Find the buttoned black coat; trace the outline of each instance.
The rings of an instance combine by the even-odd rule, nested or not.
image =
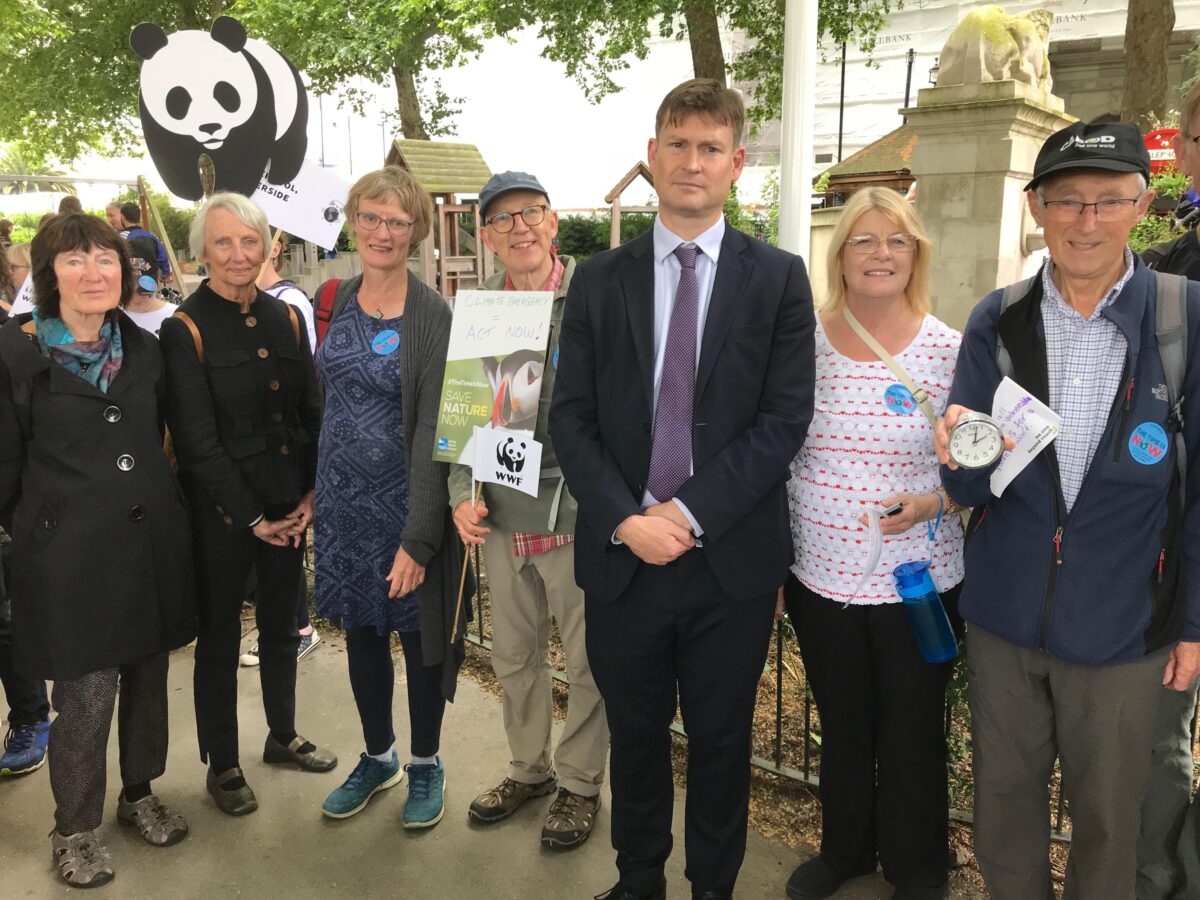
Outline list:
[[[0,330],[0,520],[13,536],[13,581],[11,588],[16,667],[35,678],[71,679],[184,645],[195,636],[195,580],[188,511],[163,449],[162,415],[166,398],[164,367],[158,342],[122,313],[118,316],[125,360],[107,395],[42,355],[32,337],[20,330],[30,313],[11,318]]]
[[[320,430],[321,400],[304,327],[293,327],[287,304],[261,291],[245,309],[211,291],[206,280],[179,308],[192,319],[200,335],[203,361],[199,357],[195,340],[182,318],[165,319],[159,332],[167,369],[170,399],[168,415],[182,482],[192,504],[208,503],[215,507],[231,531],[248,527],[261,516],[274,520],[290,512],[315,485],[317,438]]]

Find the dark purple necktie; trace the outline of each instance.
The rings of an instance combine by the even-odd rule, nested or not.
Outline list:
[[[681,244],[674,252],[681,265],[681,274],[670,317],[654,419],[651,458],[647,489],[656,500],[663,502],[672,499],[691,474],[693,405],[695,382],[699,292],[695,268],[699,248]]]

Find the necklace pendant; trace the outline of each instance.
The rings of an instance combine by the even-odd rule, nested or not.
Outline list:
[[[371,314],[374,319],[378,320],[382,320],[383,316],[381,309],[377,307],[375,311]]]

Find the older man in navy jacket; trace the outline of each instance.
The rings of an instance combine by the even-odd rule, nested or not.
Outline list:
[[[1049,865],[1048,780],[1057,755],[1072,816],[1073,839],[1065,898],[1133,898],[1141,798],[1149,767],[1151,731],[1161,685],[1185,691],[1200,670],[1200,456],[1200,365],[1186,366],[1181,415],[1172,415],[1166,373],[1156,337],[1156,304],[1173,302],[1127,245],[1130,230],[1150,205],[1148,155],[1133,125],[1077,123],[1051,136],[1040,151],[1027,194],[1030,211],[1044,230],[1051,258],[1006,309],[999,290],[975,307],[965,331],[949,407],[935,437],[946,488],[957,503],[977,508],[967,536],[966,576],[959,606],[970,626],[968,655],[975,769],[975,850],[988,888],[996,900],[1053,897]],[[987,411],[1003,374],[998,340],[1011,358],[1011,378],[1062,416],[1059,436],[997,498],[989,490],[990,468],[968,470],[954,467],[948,454],[948,433],[965,409]],[[1193,347],[1200,338],[1200,284],[1186,287],[1187,341]],[[1180,428],[1190,452],[1185,493],[1181,497],[1174,435]]]

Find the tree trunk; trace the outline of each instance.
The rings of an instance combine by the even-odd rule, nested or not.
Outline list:
[[[712,0],[688,0],[684,7],[684,14],[687,27],[695,78],[714,78],[723,85],[727,85],[726,76],[726,67],[721,42],[718,20]]]
[[[402,135],[407,139],[430,140],[423,121],[413,70],[395,66],[392,71],[396,86]]]
[[[1143,132],[1149,131],[1155,120],[1161,122],[1166,112],[1166,97],[1168,84],[1167,51],[1175,21],[1174,0],[1130,0],[1128,5],[1125,38],[1125,70],[1127,74],[1121,110],[1121,120],[1136,123]]]

